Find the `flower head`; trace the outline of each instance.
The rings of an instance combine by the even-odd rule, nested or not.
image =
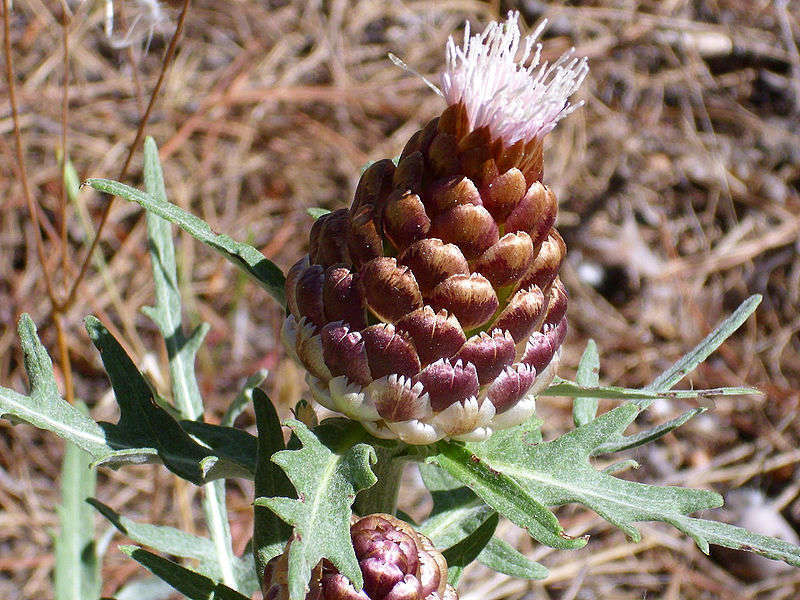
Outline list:
[[[521,41],[515,12],[505,24],[491,24],[484,34],[466,38],[461,48],[450,42],[441,92],[449,107],[409,139],[396,165],[390,160],[375,161],[361,176],[351,207],[320,216],[310,231],[309,254],[292,267],[285,282],[289,313],[282,331],[286,348],[306,367],[312,395],[321,405],[359,421],[375,436],[398,439],[411,444],[430,444],[444,437],[468,441],[485,439],[495,430],[520,424],[534,413],[536,396],[553,378],[566,328],[567,294],[557,275],[567,247],[554,227],[558,206],[554,192],[542,183],[542,137],[572,108],[566,99],[585,75],[585,62],[564,58],[552,66],[540,65],[538,46],[528,67],[522,65],[531,56],[538,33]]]
[[[306,600],[458,600],[458,595],[447,581],[447,562],[427,537],[417,532],[406,523],[391,515],[379,513],[353,519],[351,527],[351,540],[363,577],[363,590],[359,591],[327,560],[322,561],[313,571]],[[290,542],[283,554],[271,560],[266,567],[263,583],[263,592],[266,600],[285,600],[288,596],[288,558]]]
[[[446,67],[441,78],[441,92],[448,105],[464,104],[471,130],[487,126],[493,137],[510,146],[521,140],[528,142],[544,136],[552,130],[560,119],[574,111],[580,104],[570,104],[568,99],[579,87],[588,73],[587,58],[574,58],[572,49],[551,64],[540,63],[542,46],[537,41],[546,24],[546,20],[530,35],[522,38],[518,24],[519,12],[510,11],[506,22],[491,22],[482,33],[470,36],[469,22],[466,23],[463,44],[459,47],[451,36],[448,41],[446,52]]]

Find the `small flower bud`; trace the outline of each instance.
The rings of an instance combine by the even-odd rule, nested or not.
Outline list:
[[[378,513],[359,519],[354,517],[350,530],[353,547],[363,578],[363,589],[359,592],[328,560],[324,560],[313,569],[306,600],[458,600],[457,592],[447,582],[447,565],[445,559],[428,538],[417,532],[406,523],[390,515]],[[262,589],[265,600],[286,600],[288,596],[288,559],[290,542],[283,553],[269,561],[265,569]]]

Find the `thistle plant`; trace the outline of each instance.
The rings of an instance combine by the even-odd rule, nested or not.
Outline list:
[[[503,23],[493,23],[477,36],[466,30],[462,46],[450,39],[439,91],[445,102],[443,113],[411,137],[397,160],[379,160],[364,170],[351,205],[320,216],[310,229],[309,252],[284,275],[254,247],[213,232],[210,226],[167,200],[154,140],[145,141],[145,192],[105,178],[88,180],[89,186],[145,207],[157,302],[147,310],[166,340],[172,387],[172,401],[159,396],[102,322],[89,316],[85,325],[108,373],[121,414],[118,423],[99,423],[60,397],[50,360],[28,315],[18,325],[31,388],[27,395],[0,387],[0,414],[54,432],[82,451],[93,467],[159,462],[176,475],[202,487],[208,539],[166,527],[133,522],[94,498],[88,501],[135,544],[121,549],[190,599],[243,599],[261,590],[266,599],[453,600],[462,570],[474,561],[511,576],[544,580],[549,572],[494,535],[501,517],[526,530],[538,543],[569,551],[591,542],[566,533],[551,507],[580,503],[638,541],[637,521],[664,521],[690,536],[704,553],[713,544],[750,551],[800,567],[800,547],[730,525],[689,516],[723,504],[714,491],[650,485],[616,477],[633,462],[613,456],[663,436],[705,410],[698,400],[715,396],[759,393],[751,388],[672,389],[746,320],[761,300],[752,296],[686,355],[642,390],[599,385],[599,354],[593,342],[586,347],[574,382],[557,377],[560,349],[566,334],[567,293],[557,274],[566,249],[555,227],[558,205],[544,174],[542,151],[546,135],[577,106],[568,100],[587,74],[586,61],[566,55],[551,65],[540,63],[539,29],[523,38],[516,12]],[[316,402],[340,415],[321,420],[304,402],[282,425],[275,406],[258,387],[265,375],[252,376],[219,425],[205,422],[193,362],[206,329],[202,324],[189,336],[183,330],[170,222],[223,255],[288,309],[282,332],[286,347],[307,369],[310,394]],[[255,488],[252,550],[240,557],[233,552],[226,517],[224,479],[252,478]],[[397,508],[400,473],[412,464],[434,498],[432,512],[418,524]],[[575,428],[545,442],[535,415],[536,398],[571,396]],[[625,429],[658,398],[697,400],[698,407],[673,420],[628,436]],[[235,416],[251,402],[256,415],[257,435],[233,427]],[[616,407],[598,416],[599,398],[616,400]],[[97,558],[93,546],[83,566],[90,572]],[[595,467],[596,458],[613,459],[609,467]],[[97,595],[96,580],[82,587]],[[91,495],[92,484],[76,488]]]

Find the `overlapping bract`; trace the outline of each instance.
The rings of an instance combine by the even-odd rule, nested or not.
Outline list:
[[[445,437],[466,440],[483,440],[495,429],[513,426],[532,416],[536,394],[551,380],[565,331],[567,295],[557,275],[566,248],[554,225],[558,206],[553,192],[541,183],[541,138],[507,145],[491,137],[487,126],[472,130],[463,104],[455,104],[411,137],[396,165],[387,159],[372,164],[361,177],[352,206],[319,217],[310,233],[309,254],[292,267],[287,277],[286,290],[289,312],[282,331],[285,344],[306,368],[313,397],[322,405],[362,422],[374,436],[399,439],[412,444],[428,444]]]
[[[363,577],[363,589],[359,591],[325,559],[313,571],[306,600],[458,600],[457,592],[447,583],[447,563],[441,553],[437,551],[429,539],[395,517],[385,514],[373,514],[360,519],[354,518],[351,527],[351,537],[354,549]],[[288,547],[286,552],[270,561],[265,569],[263,591],[265,600],[288,600]]]

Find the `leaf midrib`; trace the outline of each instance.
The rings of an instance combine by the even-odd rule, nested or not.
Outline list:
[[[59,430],[68,433],[76,438],[83,439],[99,446],[107,446],[107,442],[106,437],[80,429],[75,429],[63,421],[58,421],[44,413],[33,411],[30,406],[22,402],[18,398],[29,398],[39,403],[40,399],[35,394],[31,396],[24,396],[6,388],[0,388],[0,398],[8,403],[22,414],[28,414],[48,424],[51,430]],[[17,418],[22,418],[7,409],[0,414],[11,414]]]

